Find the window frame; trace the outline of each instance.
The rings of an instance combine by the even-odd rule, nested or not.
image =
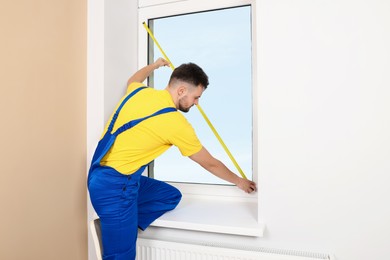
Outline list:
[[[253,179],[257,184],[259,179],[258,172],[258,133],[257,116],[258,112],[257,107],[257,79],[256,74],[257,70],[256,29],[256,13],[255,0],[228,0],[218,1],[196,0],[184,0],[180,1],[164,0],[139,0],[138,25],[138,67],[141,68],[148,64],[148,44],[151,44],[148,40],[148,34],[141,24],[144,22],[148,23],[148,20],[164,17],[216,10],[220,9],[244,6],[251,6],[252,36],[252,124],[253,137],[252,154],[252,169]],[[174,182],[168,182],[172,185],[176,187],[183,193],[183,197],[188,196],[198,196],[233,197],[240,200],[254,202],[257,206],[258,194],[246,194],[234,186],[206,184],[178,183]]]

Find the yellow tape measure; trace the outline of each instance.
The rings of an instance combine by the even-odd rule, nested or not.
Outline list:
[[[229,150],[218,133],[199,104],[197,104],[197,107],[200,112],[207,123],[218,140],[239,172],[244,179],[248,179],[244,173],[241,168],[238,164]],[[173,71],[175,68],[172,63],[163,50],[151,31],[144,21],[143,25],[146,30],[164,57],[169,63]]]

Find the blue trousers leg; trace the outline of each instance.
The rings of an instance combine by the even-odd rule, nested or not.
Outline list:
[[[140,229],[145,230],[151,223],[162,215],[166,212],[171,210],[175,208],[180,201],[182,196],[179,190],[172,186],[164,182],[146,177],[141,176],[140,183],[140,187],[138,193],[138,225]]]
[[[89,188],[91,201],[100,218],[101,222],[104,260],[131,260],[135,259],[136,253],[136,243],[138,231],[138,227],[144,230],[156,219],[166,212],[175,208],[181,199],[181,193],[175,188],[169,184],[142,176],[138,173],[128,176],[122,175],[111,168],[102,168],[94,174],[89,183]]]
[[[136,173],[130,176],[123,175],[112,168],[108,167],[99,167],[91,173],[88,185],[92,205],[99,216],[101,223],[103,250],[103,260],[134,260],[136,254],[135,250],[138,228],[138,211],[137,202],[140,173]]]

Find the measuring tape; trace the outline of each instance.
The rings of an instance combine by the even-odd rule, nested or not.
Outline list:
[[[216,137],[235,166],[239,172],[241,176],[245,179],[247,179],[246,175],[244,173],[227,147],[207,116],[199,104],[196,105],[196,106],[209,126]],[[171,68],[172,70],[176,69],[166,54],[163,50],[151,31],[149,27],[147,26],[145,22],[143,22],[143,25],[146,30],[153,41],[159,49],[162,54],[167,61],[168,61]]]

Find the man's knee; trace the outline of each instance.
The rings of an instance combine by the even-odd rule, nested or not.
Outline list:
[[[173,198],[175,202],[175,207],[180,202],[182,197],[182,193],[175,187],[172,186],[173,190],[173,194],[174,194]]]

